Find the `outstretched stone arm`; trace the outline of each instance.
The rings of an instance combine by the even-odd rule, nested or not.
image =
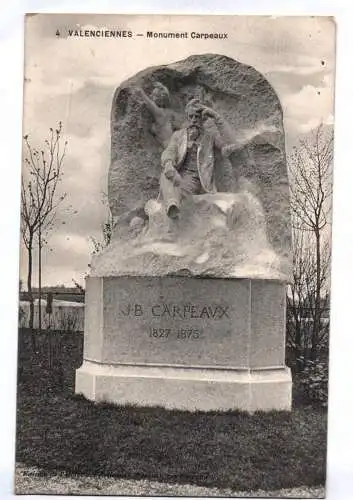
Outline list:
[[[149,97],[147,95],[143,90],[141,87],[138,87],[134,88],[134,93],[140,97],[145,104],[149,111],[151,112],[155,119],[157,119],[163,115],[163,112],[155,102]]]
[[[235,141],[234,133],[230,125],[220,113],[209,107],[202,105],[201,107],[202,111],[202,115],[204,120],[210,119],[213,120],[216,126],[216,133],[214,133],[215,144],[220,150],[227,144],[236,142]]]
[[[217,112],[213,109],[209,107],[202,105],[201,107],[202,111],[202,115],[204,119],[211,118],[215,121],[217,125],[223,125],[223,117]]]

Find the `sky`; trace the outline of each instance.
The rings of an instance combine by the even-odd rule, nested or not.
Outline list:
[[[58,211],[56,224],[43,254],[43,270],[42,281],[44,285],[73,285],[72,279],[82,283],[87,272],[93,247],[90,237],[101,238],[101,225],[107,215],[102,199],[102,193],[107,192],[107,178],[110,154],[110,109],[114,91],[123,81],[146,67],[169,63],[181,60],[192,54],[217,53],[226,55],[246,64],[251,65],[265,76],[275,89],[283,106],[287,153],[300,136],[307,134],[321,122],[332,125],[335,69],[335,22],[330,18],[319,17],[227,16],[167,16],[59,15],[32,15],[27,17],[25,33],[25,69],[23,133],[28,135],[32,145],[39,147],[48,135],[49,127],[55,127],[60,120],[63,124],[64,138],[68,143],[63,169],[64,175],[60,189],[68,195]],[[228,40],[154,40],[143,38],[121,39],[107,38],[97,39],[68,37],[68,29],[131,29],[134,33],[148,30],[171,31],[228,32]],[[26,280],[26,251],[21,248],[20,278]],[[37,283],[35,266],[34,286]]]

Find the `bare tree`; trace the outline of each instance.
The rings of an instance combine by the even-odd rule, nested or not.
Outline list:
[[[312,267],[311,269],[312,260],[308,251],[309,246],[308,233],[295,229],[295,224],[293,224],[292,238],[293,256],[293,278],[290,284],[287,296],[287,341],[292,349],[295,353],[295,357],[298,367],[302,357],[304,348],[303,327],[303,318],[305,317],[306,303],[306,285],[308,277],[312,275]],[[293,215],[293,221],[295,220]]]
[[[76,288],[78,292],[79,293],[83,295],[85,294],[85,290],[84,286],[83,286],[74,279],[72,279],[72,281]]]
[[[330,266],[330,236],[332,189],[333,137],[333,131],[321,124],[309,137],[300,141],[299,145],[295,147],[289,161],[289,169],[293,231],[294,278],[290,288],[290,306],[293,312],[292,320],[295,326],[295,335],[294,342],[297,349],[308,347],[310,342],[310,357],[313,361],[317,356],[317,351],[322,339],[322,324],[323,302],[328,300],[328,285]],[[309,311],[312,321],[310,336],[301,334],[304,311]]]
[[[322,243],[320,254],[321,258],[320,267],[320,284],[321,294],[319,310],[320,320],[320,328],[316,335],[314,321],[317,305],[316,301],[317,283],[317,273],[315,245],[316,241],[312,233],[298,229],[294,224],[293,231],[293,279],[289,287],[287,298],[287,341],[294,352],[298,369],[304,368],[306,361],[316,356],[317,348],[327,339],[328,327],[327,319],[322,317],[329,305],[329,292],[330,252],[330,241],[326,238]]]
[[[62,125],[60,121],[56,129],[50,128],[49,133],[49,138],[45,139],[43,149],[37,149],[31,144],[28,135],[24,136],[25,147],[24,154],[24,165],[21,184],[21,232],[23,241],[27,251],[28,260],[27,287],[30,305],[29,327],[33,330],[34,316],[34,300],[32,288],[33,258],[34,245],[36,241],[38,245],[39,317],[39,328],[41,328],[41,291],[42,249],[45,242],[45,235],[52,229],[58,205],[65,199],[65,194],[58,195],[58,185],[62,177],[62,166],[65,155],[67,142],[62,143]]]

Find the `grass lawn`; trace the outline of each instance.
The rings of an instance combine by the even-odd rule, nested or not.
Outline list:
[[[80,360],[71,358],[73,350],[68,350],[71,355],[62,355],[60,376],[54,375],[39,361],[35,366],[27,355],[20,354],[17,419],[17,441],[16,460],[28,466],[36,466],[55,473],[59,471],[67,475],[96,476],[155,481],[172,484],[188,484],[206,487],[229,488],[236,491],[276,490],[301,486],[316,486],[324,484],[326,463],[326,409],[299,406],[290,413],[283,412],[257,413],[250,415],[242,412],[210,413],[174,411],[157,408],[120,407],[109,404],[95,404],[73,394],[73,373]]]

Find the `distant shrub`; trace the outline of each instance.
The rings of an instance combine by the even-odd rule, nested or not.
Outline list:
[[[78,330],[78,316],[75,311],[67,311],[63,308],[59,308],[59,309],[56,320],[60,330],[67,332],[73,332]]]
[[[309,360],[306,360],[304,369],[298,374],[298,380],[301,391],[307,400],[314,403],[317,403],[323,406],[327,406],[328,396],[328,362],[320,360],[314,362]]]
[[[25,326],[26,318],[26,313],[23,307],[20,304],[18,311],[18,318],[19,326],[20,328],[24,326]]]

